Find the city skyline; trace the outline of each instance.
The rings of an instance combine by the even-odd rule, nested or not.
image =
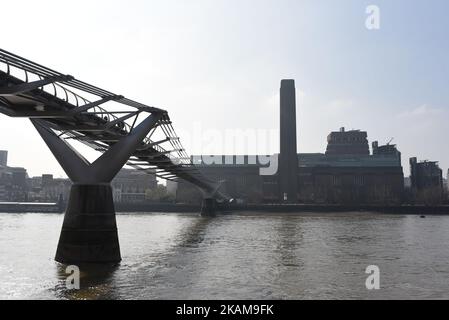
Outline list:
[[[216,129],[222,132],[230,128],[278,130],[277,110],[279,79],[292,78],[296,80],[298,102],[298,152],[324,152],[327,134],[341,127],[360,129],[368,132],[368,139],[383,144],[393,138],[403,156],[404,173],[408,175],[408,166],[405,160],[413,156],[438,161],[445,172],[449,166],[449,151],[444,148],[449,97],[444,83],[449,66],[446,56],[449,51],[444,35],[448,23],[443,15],[449,5],[443,1],[433,1],[432,7],[423,2],[418,3],[375,1],[381,11],[380,30],[367,30],[365,25],[367,1],[350,1],[344,4],[332,4],[302,1],[260,2],[256,5],[246,2],[240,3],[237,11],[234,3],[216,1],[213,5],[200,1],[184,4],[135,1],[131,6],[113,2],[103,10],[84,10],[82,5],[73,5],[69,9],[58,7],[57,2],[48,1],[47,7],[56,17],[54,21],[40,21],[38,26],[59,40],[36,51],[40,41],[37,37],[25,42],[21,41],[35,23],[32,17],[43,7],[32,3],[26,4],[34,9],[24,13],[24,22],[13,35],[4,34],[3,47],[33,60],[152,105],[170,110],[174,122],[180,132],[193,132],[195,123],[202,123],[205,129]],[[3,137],[15,135],[16,139],[4,139],[0,148],[10,150],[10,163],[27,168],[32,176],[43,172],[66,176],[27,119],[2,118]],[[79,25],[67,25],[62,29],[53,27],[67,20],[67,11],[72,18],[83,16],[86,23]],[[199,151],[192,142],[183,141],[189,154],[208,153],[207,146]],[[230,150],[223,146],[222,154],[249,154],[254,150]],[[24,2],[6,3],[5,11],[18,11]],[[87,4],[93,9],[103,6],[101,2]],[[279,145],[274,145],[270,153],[278,152]],[[30,149],[24,153],[22,146],[26,142]],[[120,44],[112,41],[116,36],[123,40]],[[115,76],[111,76],[111,66],[115,67]],[[67,42],[68,46],[61,47],[58,42]],[[131,77],[131,83],[122,80]]]

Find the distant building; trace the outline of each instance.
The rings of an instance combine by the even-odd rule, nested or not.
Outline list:
[[[296,177],[298,186],[297,197],[299,203],[356,204],[401,204],[404,190],[404,179],[402,167],[400,163],[401,153],[394,147],[397,152],[385,154],[381,151],[375,155],[355,155],[349,154],[329,155],[321,153],[301,153],[297,155],[298,167],[298,173]],[[263,176],[259,173],[260,165],[252,160],[257,156],[241,156],[244,160],[244,164],[225,164],[224,159],[238,156],[223,156],[222,164],[206,164],[200,161],[201,156],[193,156],[192,160],[204,175],[216,181],[223,181],[222,191],[234,198],[239,198],[251,203],[271,203],[284,202],[279,197],[279,175]],[[195,188],[187,183],[181,182],[178,188],[177,198],[179,202],[199,201],[201,195],[193,192]]]
[[[445,196],[445,200],[448,204],[449,202],[449,169],[448,169],[446,177],[446,181],[445,182],[446,184],[445,193],[446,191]]]
[[[449,184],[447,178],[443,178],[443,201],[447,203],[448,201],[449,203]],[[449,171],[448,169],[448,173],[449,175]]]
[[[415,157],[410,158],[410,175],[412,192],[416,203],[433,204],[438,204],[442,202],[444,193],[442,170],[441,170],[437,161],[424,161],[418,162],[417,158]]]
[[[52,175],[42,175],[42,177],[35,177],[29,178],[25,168],[17,167],[11,167],[7,166],[7,151],[0,151],[0,201],[17,202],[28,201],[57,202],[62,194],[63,200],[67,200],[71,183],[69,179],[54,179]]]
[[[9,199],[9,192],[8,187],[9,183],[10,183],[6,173],[7,172],[6,167],[2,166],[0,166],[0,201],[8,201]]]
[[[449,193],[449,169],[447,169],[446,180],[446,184],[447,190]]]
[[[28,186],[28,199],[30,202],[41,201],[42,178],[41,175],[36,177],[32,177],[27,180]]]
[[[27,179],[28,177],[26,169],[18,167],[8,167],[2,166],[0,169],[0,201],[27,201],[28,197],[28,192]]]
[[[64,178],[53,178],[53,175],[49,174],[43,174],[41,181],[41,193],[43,200],[50,202],[56,202],[60,200],[67,202],[69,198],[71,186],[72,186],[72,182],[68,179]]]
[[[133,169],[122,169],[114,178],[111,184],[113,189],[113,193],[114,201],[118,202],[129,203],[136,202],[140,202],[145,200],[147,191],[156,189],[157,185],[156,176],[144,173],[144,172]]]
[[[400,163],[401,153],[395,148],[395,153],[387,154],[381,153],[364,155],[342,154],[337,155],[309,154],[299,154],[300,171],[299,178],[299,196],[300,202],[309,203],[348,204],[398,204],[402,202],[404,187],[404,179],[402,167]]]
[[[328,136],[327,140],[328,142],[326,151],[326,155],[364,155],[366,156],[370,154],[368,142],[367,137],[367,133],[359,130],[355,130],[345,131],[344,126],[337,132],[331,132]]]
[[[57,202],[61,200],[67,202],[69,198],[72,183],[69,179],[65,178],[54,178],[52,174],[44,174],[41,176],[34,177],[27,179],[28,189],[28,200],[34,202]]]
[[[296,144],[296,121],[294,86],[293,80],[282,80],[281,85],[280,115],[281,120],[280,137],[281,152],[278,156],[279,162],[278,172],[273,175],[260,175],[260,168],[264,166],[259,164],[257,155],[231,155],[209,156],[220,160],[213,163],[203,160],[203,156],[192,156],[192,162],[208,177],[216,181],[222,181],[222,191],[232,197],[250,203],[270,203],[289,202],[335,204],[398,204],[403,201],[404,187],[404,177],[401,162],[401,154],[395,146],[389,144],[380,146],[376,140],[373,144],[373,153],[370,155],[367,132],[356,130],[347,131],[343,128],[328,135],[326,153],[297,153]],[[177,202],[200,202],[201,194],[188,182],[179,182],[177,196]]]
[[[0,201],[9,201],[13,202],[18,201],[47,202],[57,202],[61,200],[67,202],[69,198],[72,182],[66,178],[56,178],[51,174],[45,174],[35,177],[28,177],[27,170],[23,168],[7,166],[7,151],[0,151]],[[145,200],[147,192],[157,188],[157,181],[155,175],[151,175],[132,169],[122,169],[112,181],[113,193],[114,200],[118,202],[135,202]]]
[[[385,145],[379,146],[378,141],[374,141],[372,144],[373,155],[376,156],[384,156],[394,158],[397,160],[396,165],[401,166],[402,166],[402,159],[401,154],[397,149],[396,145],[392,144],[389,143]]]
[[[41,185],[42,187],[52,184],[54,179],[53,180],[53,175],[51,174],[42,174],[40,181],[41,179]]]
[[[5,167],[7,166],[8,152],[9,151],[1,150],[0,151],[0,167]]]
[[[202,156],[192,156],[192,161],[201,171],[205,176],[222,183],[220,190],[233,198],[240,199],[253,203],[274,202],[279,202],[280,190],[278,183],[279,176],[266,176],[262,177],[259,173],[260,166],[257,162],[257,156],[231,156],[217,155],[213,156],[216,163],[206,165],[206,161],[202,161]],[[184,181],[179,181],[176,196],[178,202],[189,203],[199,203],[202,198],[201,194],[196,187],[189,183]],[[275,185],[271,183],[272,179]]]

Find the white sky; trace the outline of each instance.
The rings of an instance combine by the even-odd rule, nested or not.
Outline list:
[[[270,1],[230,0],[198,1],[30,1],[17,0],[1,3],[2,29],[0,47],[77,78],[138,101],[168,110],[188,153],[278,153],[278,140],[273,138],[259,149],[242,143],[236,147],[220,143],[211,130],[217,130],[223,137],[226,131],[252,129],[266,132],[272,137],[273,130],[278,130],[278,92],[281,78],[295,78],[298,92],[298,143],[300,152],[325,152],[327,133],[342,127],[367,130],[370,142],[378,139],[382,145],[393,137],[403,153],[403,167],[408,174],[408,157],[416,156],[421,159],[439,160],[445,171],[449,165],[449,155],[446,138],[449,130],[446,124],[448,113],[447,75],[449,70],[446,19],[441,14],[448,11],[445,1],[434,0],[432,6],[418,0],[415,8],[404,1],[350,1],[340,2],[318,1]],[[9,165],[26,167],[32,176],[50,172],[63,177],[63,172],[28,120],[0,117],[0,148],[9,150]],[[369,32],[365,27],[365,5],[376,3],[381,9],[381,30]],[[210,134],[199,144],[194,134],[200,129]]]

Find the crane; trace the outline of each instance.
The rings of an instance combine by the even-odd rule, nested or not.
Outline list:
[[[394,139],[394,137],[392,137],[387,143],[386,145],[390,145],[391,143]]]

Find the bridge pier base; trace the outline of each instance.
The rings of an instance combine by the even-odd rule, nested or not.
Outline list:
[[[215,199],[213,198],[204,198],[202,202],[201,212],[201,216],[215,216],[215,215],[217,208],[217,203]]]
[[[56,254],[55,260],[59,262],[68,264],[73,263],[115,263],[121,261],[120,251],[114,206],[111,185],[106,184],[94,184],[90,185],[76,184],[72,185],[68,206],[66,211]]]

